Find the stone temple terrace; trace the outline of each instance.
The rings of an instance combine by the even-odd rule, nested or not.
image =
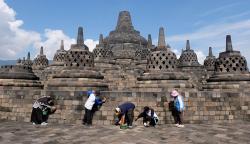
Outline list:
[[[152,44],[151,34],[146,38],[142,37],[139,31],[134,28],[129,11],[120,11],[116,27],[106,36],[100,34],[99,43],[91,53],[88,48],[84,43],[83,27],[78,27],[77,38],[77,42],[71,45],[70,50],[65,50],[63,39],[57,51],[54,55],[53,61],[50,65],[42,46],[40,52],[34,60],[30,60],[30,54],[28,53],[27,58],[18,59],[16,65],[9,65],[1,66],[0,71],[0,119],[30,122],[33,101],[44,95],[49,95],[55,98],[56,102],[57,110],[55,114],[51,115],[49,122],[60,123],[80,124],[83,116],[83,105],[87,96],[86,90],[101,90],[101,96],[105,96],[108,100],[94,116],[93,124],[98,124],[109,125],[113,123],[113,110],[119,104],[126,101],[130,101],[136,104],[135,116],[147,105],[153,108],[157,112],[161,124],[173,123],[173,119],[168,107],[171,100],[169,93],[174,89],[178,90],[184,98],[186,108],[184,120],[185,123],[220,123],[238,121],[250,121],[250,76],[245,57],[240,52],[234,50],[232,40],[230,35],[225,36],[225,51],[220,52],[218,57],[214,57],[211,46],[203,65],[198,62],[196,54],[192,48],[192,42],[187,39],[186,44],[178,60],[176,55],[172,50],[171,45],[165,40],[164,27],[159,28],[158,44],[156,46]]]

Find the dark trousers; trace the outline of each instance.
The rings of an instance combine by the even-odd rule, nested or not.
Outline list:
[[[85,108],[85,112],[83,120],[83,124],[92,125],[93,114],[95,112],[91,110],[89,110]]]
[[[154,126],[157,124],[158,120],[157,118],[153,118],[150,116],[147,115],[143,116],[143,123],[151,122],[149,124],[149,125]]]
[[[173,115],[175,123],[176,124],[182,124],[183,122],[183,113],[175,109],[173,111]]]
[[[41,124],[43,121],[43,111],[39,108],[33,108],[32,111],[31,118],[31,122],[35,123],[36,124]]]
[[[46,122],[47,123],[49,117],[49,113],[47,113],[47,114],[42,116],[43,122]]]
[[[134,109],[129,109],[125,116],[126,121],[128,126],[132,126],[133,121],[134,117]]]

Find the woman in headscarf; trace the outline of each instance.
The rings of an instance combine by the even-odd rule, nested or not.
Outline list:
[[[42,97],[35,101],[35,104],[34,102],[31,116],[31,122],[34,124],[32,125],[42,124],[40,125],[45,125],[49,124],[47,122],[49,115],[54,113],[56,111],[56,107],[54,107],[54,103],[52,98],[49,96],[45,96],[43,97]]]

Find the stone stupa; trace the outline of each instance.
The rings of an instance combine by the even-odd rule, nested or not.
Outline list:
[[[209,53],[205,60],[204,61],[204,68],[209,72],[213,72],[215,69],[215,62],[216,58],[213,54],[212,51],[212,47],[209,47]]]
[[[205,85],[205,89],[232,89],[242,89],[243,92],[245,88],[249,88],[250,86],[250,76],[249,71],[247,66],[247,62],[244,56],[241,55],[240,51],[237,51],[233,50],[232,42],[231,40],[231,36],[227,34],[226,39],[226,51],[220,53],[218,58],[215,61],[215,69],[214,74],[206,81],[208,82],[206,86]]]
[[[189,77],[185,76],[183,73],[178,70],[177,65],[177,58],[176,56],[166,44],[165,40],[164,29],[161,27],[159,30],[158,45],[151,53],[149,57],[147,67],[147,71],[143,75],[138,77],[138,90],[145,91],[149,90],[150,91],[158,91],[167,90],[173,88],[193,88],[192,84],[188,83],[188,81]]]
[[[104,77],[98,72],[94,69],[94,57],[92,53],[90,52],[88,47],[84,44],[83,33],[83,29],[84,28],[80,27],[78,29],[77,42],[76,44],[72,44],[70,49],[67,52],[65,59],[65,65],[64,69],[60,72],[56,74],[55,73],[52,77],[46,84],[47,91],[53,89],[57,91],[65,91],[63,90],[70,91],[85,91],[89,89],[102,90],[106,90],[108,85],[104,83],[103,79]]]

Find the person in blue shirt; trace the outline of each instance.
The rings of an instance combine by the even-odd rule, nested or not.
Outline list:
[[[175,126],[180,127],[184,127],[183,122],[183,118],[184,106],[184,102],[182,96],[175,90],[173,90],[170,95],[174,98],[174,103],[173,114],[175,122]]]
[[[134,113],[135,105],[133,103],[129,102],[126,102],[120,105],[116,108],[115,109],[116,114],[118,117],[122,117],[125,116],[125,121],[130,129],[131,128],[132,128],[133,121],[134,117]]]

